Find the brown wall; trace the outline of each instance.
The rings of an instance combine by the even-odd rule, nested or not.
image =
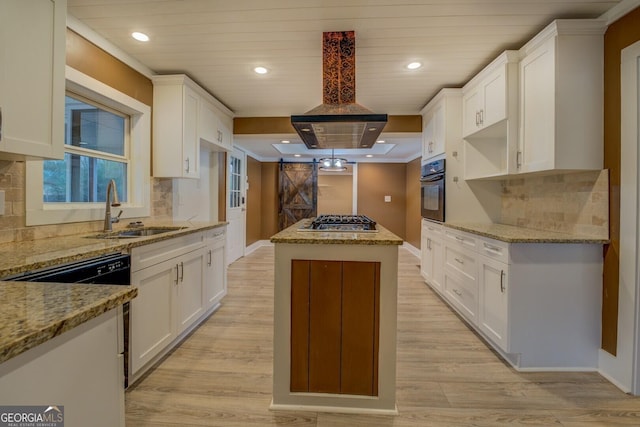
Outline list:
[[[358,214],[363,214],[368,216],[403,239],[405,238],[406,211],[406,164],[388,163],[359,163],[358,168]],[[383,200],[385,195],[391,195],[391,202],[387,203]]]
[[[318,215],[325,214],[351,214],[353,210],[353,175],[343,174],[329,175],[336,172],[330,172],[318,175],[318,188],[317,209]]]
[[[261,239],[268,239],[278,232],[278,163],[275,162],[262,163],[261,180],[262,178],[262,204],[260,212],[261,222]]]
[[[605,34],[604,73],[604,168],[610,170],[610,205],[609,209],[610,237],[611,243],[605,247],[604,259],[603,304],[602,311],[602,348],[612,354],[616,355],[617,339],[617,328],[619,289],[620,213],[620,179],[621,133],[620,62],[622,49],[640,40],[640,7],[609,26]]]
[[[418,158],[406,164],[406,210],[405,241],[416,248],[420,249],[421,237],[421,220],[422,222],[420,207],[420,186],[421,162],[421,158]]]
[[[262,166],[260,162],[247,155],[247,175],[248,183],[246,207],[248,213],[260,213],[262,202],[262,181],[261,177],[262,171]],[[261,215],[257,214],[246,215],[246,247],[261,239]]]
[[[67,29],[66,40],[66,64],[77,70],[94,78],[130,96],[147,105],[153,105],[153,88],[151,80],[146,77],[85,39],[71,30]]]

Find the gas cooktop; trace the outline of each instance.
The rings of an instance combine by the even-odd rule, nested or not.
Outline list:
[[[364,215],[321,215],[317,217],[306,226],[300,229],[300,231],[326,231],[349,232],[377,232],[376,226],[376,222]]]

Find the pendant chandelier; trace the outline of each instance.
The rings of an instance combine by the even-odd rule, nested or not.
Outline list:
[[[338,172],[345,171],[348,169],[346,168],[347,160],[344,158],[336,158],[334,155],[334,149],[332,149],[332,153],[330,158],[321,158],[319,162],[320,162],[319,170],[323,171]]]

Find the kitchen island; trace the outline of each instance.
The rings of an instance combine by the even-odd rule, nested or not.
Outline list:
[[[397,283],[398,247],[404,241],[378,224],[375,231],[308,231],[310,219],[299,222],[272,237],[271,242],[275,244],[274,337],[274,380],[271,410],[304,410],[361,413],[396,414],[395,393],[396,363]]]

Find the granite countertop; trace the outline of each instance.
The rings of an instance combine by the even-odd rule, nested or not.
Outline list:
[[[80,260],[110,253],[127,251],[132,248],[196,232],[219,227],[228,224],[224,222],[210,222],[190,223],[166,221],[168,222],[147,223],[145,227],[161,228],[166,227],[181,227],[181,229],[151,236],[132,238],[103,239],[95,237],[105,233],[97,232],[57,237],[28,241],[0,244],[0,278],[56,265]],[[125,227],[114,228],[114,230],[124,229]]]
[[[273,243],[300,244],[336,244],[359,245],[403,245],[403,240],[382,226],[377,225],[378,232],[347,232],[325,231],[299,231],[300,228],[308,225],[313,219],[305,219],[272,236],[270,240]]]
[[[0,348],[0,364],[85,322],[121,305],[137,296],[138,290],[131,286],[46,283],[12,282],[0,282]]]
[[[136,297],[139,290],[133,286],[0,281],[0,363],[49,340]],[[145,237],[105,239],[97,238],[102,232],[48,238],[37,240],[0,244],[0,277],[4,277],[61,264],[116,252],[125,252],[132,248],[226,225],[226,222],[181,223],[177,222],[148,223],[145,227],[180,227],[180,229]]]
[[[573,243],[604,244],[609,243],[609,239],[602,239],[598,238],[544,230],[538,230],[500,224],[470,223],[463,223],[447,222],[442,225],[450,228],[471,233],[482,236],[510,243]]]

